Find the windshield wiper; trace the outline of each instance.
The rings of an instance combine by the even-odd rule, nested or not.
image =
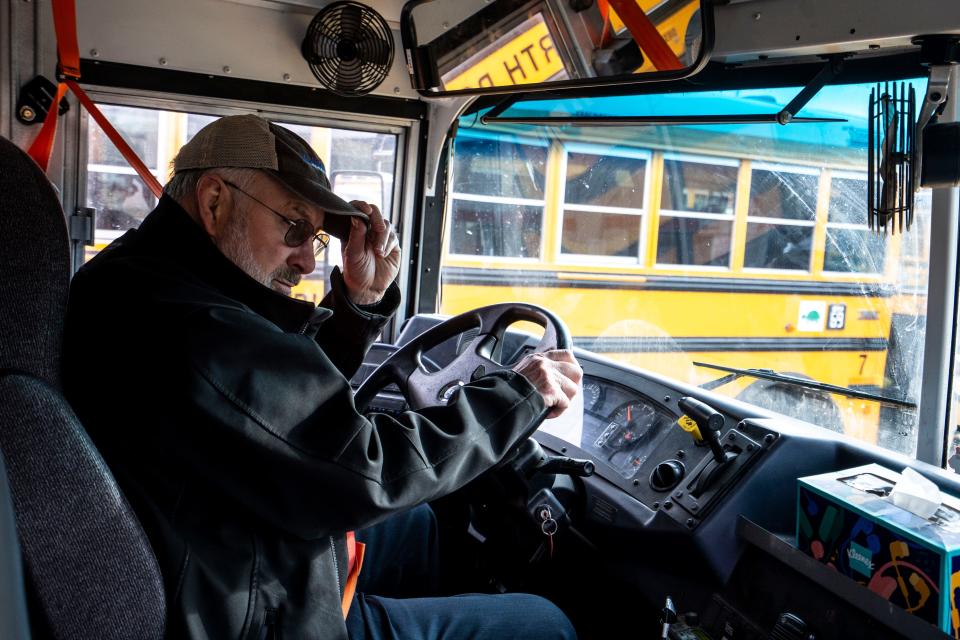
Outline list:
[[[730,375],[699,385],[703,389],[711,390],[745,376],[774,381],[786,384],[834,393],[853,398],[876,401],[898,406],[916,409],[917,403],[831,384],[800,378],[795,376],[778,373],[770,369],[747,368],[747,369],[736,368],[701,362],[692,362],[696,366],[728,372]]]

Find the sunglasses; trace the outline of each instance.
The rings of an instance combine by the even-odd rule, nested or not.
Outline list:
[[[288,246],[294,248],[299,247],[312,238],[315,256],[319,256],[328,245],[331,237],[323,232],[316,232],[310,222],[305,219],[294,220],[282,214],[228,180],[222,180],[225,184],[250,198],[285,221],[289,226],[284,236],[284,243]]]

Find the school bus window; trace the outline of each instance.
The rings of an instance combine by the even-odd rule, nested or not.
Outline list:
[[[125,167],[105,167],[101,166],[88,168],[87,181],[87,195],[88,203],[97,209],[97,235],[106,240],[111,240],[125,230],[137,227],[142,219],[156,204],[157,200],[132,169]]]
[[[678,265],[724,267],[730,267],[732,220],[726,221],[698,218],[661,216],[659,224],[657,256],[657,263],[665,265]]]
[[[606,256],[638,260],[640,256],[643,219],[646,203],[645,189],[649,162],[648,156],[602,155],[569,150],[566,156],[566,180],[562,218],[561,253],[569,255]]]
[[[875,232],[866,229],[839,227],[827,227],[824,266],[824,271],[831,272],[845,272],[871,274],[883,272],[887,240]]]
[[[88,156],[86,188],[88,205],[97,208],[97,234],[100,242],[109,242],[128,229],[136,227],[147,213],[156,205],[157,200],[98,126],[91,122],[88,128],[87,152]],[[161,176],[160,168],[167,157],[159,142],[162,129],[165,125],[162,113],[154,110],[106,105],[102,105],[103,114],[124,134],[126,140],[155,175]]]
[[[867,174],[834,172],[831,176],[828,215],[829,223],[857,224],[865,228],[867,192]]]
[[[493,256],[513,258],[539,258],[541,254],[547,147],[504,138],[476,138],[462,135],[455,143],[451,206],[452,230],[449,249],[451,253],[472,256]]]
[[[217,116],[198,114],[186,114],[187,122],[187,140],[191,139],[203,127],[217,119]]]
[[[647,158],[572,152],[568,152],[567,159],[565,202],[568,207],[576,205],[589,205],[601,207],[618,207],[634,209],[642,209],[644,205],[644,188],[648,163]]]
[[[888,241],[885,238],[872,231],[864,224],[867,195],[867,174],[844,174],[836,173],[831,176],[829,205],[824,264],[824,271],[831,272],[862,273],[878,273],[883,272]]]
[[[519,143],[504,139],[478,139],[465,137],[456,141],[455,152],[454,175],[454,197],[473,195],[543,200],[544,196],[546,157],[547,150],[545,146]]]
[[[636,259],[638,255],[642,220],[638,214],[615,214],[569,210],[563,214],[561,251],[566,254],[583,255],[598,255]]]
[[[657,249],[657,264],[723,267],[730,267],[732,233],[734,217],[739,163],[735,161],[723,164],[715,164],[666,156],[664,161]]]
[[[752,169],[744,266],[749,268],[810,271],[819,179],[819,170],[799,167],[770,167],[759,165]]]
[[[451,253],[478,256],[493,256],[523,258],[539,258],[542,230],[542,205],[534,207],[524,205],[474,201],[460,199],[454,201],[452,215],[454,230],[451,240]]]
[[[155,110],[107,105],[99,105],[105,116],[116,128],[124,133],[125,140],[150,169],[157,169],[161,119],[161,112]],[[96,165],[109,165],[117,167],[128,167],[127,163],[121,154],[97,126],[91,123],[88,141],[88,163]]]

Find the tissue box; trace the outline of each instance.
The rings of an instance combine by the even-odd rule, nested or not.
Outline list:
[[[798,482],[798,508],[797,545],[799,549],[865,586],[893,604],[935,625],[950,636],[960,637],[960,611],[957,607],[957,592],[960,588],[960,500],[943,494],[941,506],[930,520],[922,518],[893,504],[888,496],[900,478],[900,474],[874,464],[838,472],[802,478]]]

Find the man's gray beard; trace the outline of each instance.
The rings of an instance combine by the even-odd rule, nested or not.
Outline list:
[[[281,290],[274,285],[274,279],[286,281],[295,285],[299,283],[301,276],[299,272],[285,264],[271,272],[264,271],[254,258],[248,238],[246,226],[246,211],[239,210],[234,212],[217,247],[224,255],[249,276],[261,284],[275,290]]]

